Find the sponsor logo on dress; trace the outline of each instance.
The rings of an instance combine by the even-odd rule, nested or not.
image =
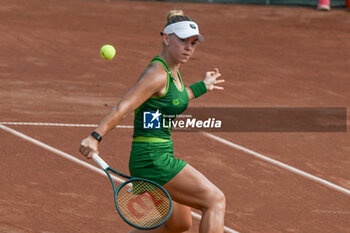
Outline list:
[[[177,106],[180,105],[180,100],[178,99],[173,99],[172,101],[173,105]]]

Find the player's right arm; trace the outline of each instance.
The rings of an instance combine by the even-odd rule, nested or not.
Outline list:
[[[167,82],[167,74],[159,63],[154,63],[149,66],[141,76],[135,86],[128,91],[122,98],[119,103],[106,114],[99,124],[95,131],[103,137],[109,132],[116,127],[117,124],[130,113],[132,112],[143,103],[152,96],[160,96],[165,93]],[[94,153],[98,153],[98,141],[90,135],[82,141],[80,146],[79,151],[89,159]]]

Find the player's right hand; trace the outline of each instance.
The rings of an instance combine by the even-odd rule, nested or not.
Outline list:
[[[86,137],[88,138],[83,139],[80,145],[79,149],[80,153],[82,153],[87,159],[91,159],[93,155],[93,154],[98,153],[98,141],[94,138],[91,136]]]

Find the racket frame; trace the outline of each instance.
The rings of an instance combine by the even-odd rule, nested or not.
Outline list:
[[[143,230],[149,230],[154,229],[164,224],[170,217],[172,213],[173,209],[173,205],[171,197],[167,191],[160,185],[154,181],[143,178],[134,177],[126,175],[117,171],[112,168],[101,158],[95,153],[92,158],[92,160],[104,170],[108,177],[112,185],[114,193],[114,200],[117,211],[124,221],[133,227]],[[159,188],[166,194],[170,204],[170,209],[168,215],[159,223],[151,227],[144,227],[137,225],[134,224],[128,221],[121,212],[118,205],[117,196],[119,192],[123,187],[129,183],[133,182],[134,181],[143,181],[148,182],[158,187]],[[109,172],[110,171],[122,177],[128,179],[125,181],[116,188],[115,184],[111,175]]]

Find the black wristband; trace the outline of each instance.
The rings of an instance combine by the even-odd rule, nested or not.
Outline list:
[[[101,142],[102,138],[102,136],[98,133],[95,131],[91,133],[91,136],[95,138],[98,142]]]

